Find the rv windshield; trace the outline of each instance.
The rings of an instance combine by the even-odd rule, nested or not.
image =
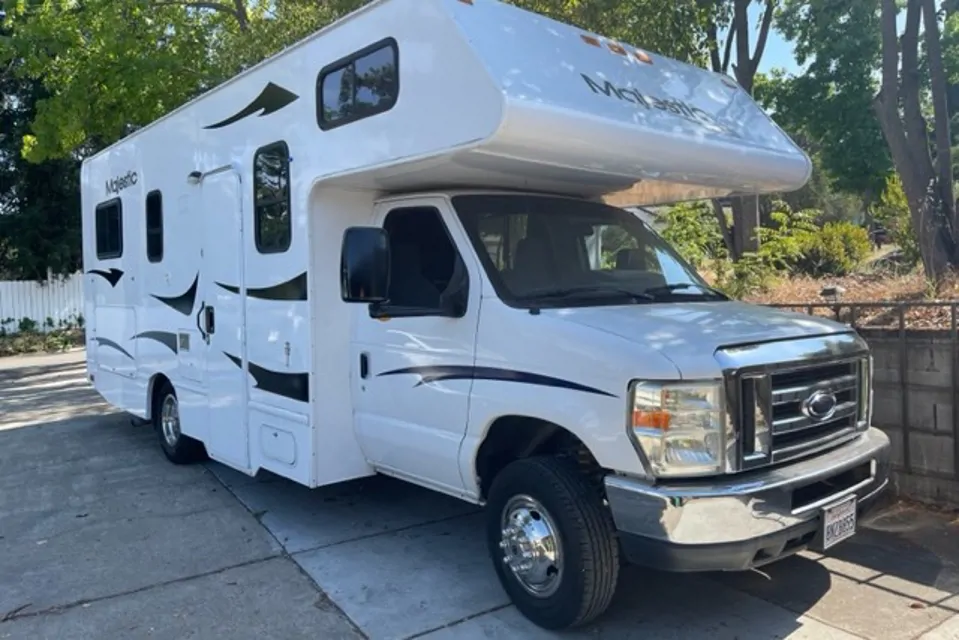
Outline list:
[[[658,235],[636,216],[625,210],[599,203],[564,197],[496,194],[455,196],[453,204],[499,296],[509,304],[522,307],[569,306],[688,301],[714,301],[728,299],[713,289]]]

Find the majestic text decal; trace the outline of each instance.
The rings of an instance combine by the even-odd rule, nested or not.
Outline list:
[[[641,93],[637,89],[617,87],[607,80],[601,84],[586,75],[581,73],[582,78],[594,93],[601,94],[621,100],[650,109],[665,111],[695,122],[720,129],[729,134],[738,135],[727,127],[720,124],[704,110],[677,99],[663,99]]]
[[[136,185],[138,181],[138,174],[133,171],[128,171],[125,175],[106,180],[105,186],[107,194],[119,194],[119,192],[129,187]]]

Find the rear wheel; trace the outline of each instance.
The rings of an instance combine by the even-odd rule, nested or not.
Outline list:
[[[153,409],[153,422],[163,452],[170,461],[179,464],[189,464],[199,462],[206,458],[205,450],[201,442],[182,434],[180,427],[180,419],[178,399],[175,391],[169,383],[163,383],[163,387],[158,391]]]
[[[603,613],[610,604],[618,581],[619,551],[611,518],[602,501],[600,492],[585,479],[573,463],[550,457],[534,457],[513,462],[497,475],[490,489],[486,509],[488,545],[499,580],[517,608],[534,623],[547,629],[563,629],[587,623]]]

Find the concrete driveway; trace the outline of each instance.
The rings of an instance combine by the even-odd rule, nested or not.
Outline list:
[[[107,408],[85,382],[82,352],[63,355],[0,361],[0,638],[232,638],[553,638],[529,624],[508,604],[486,557],[478,511],[469,505],[383,477],[311,491],[273,476],[252,479],[215,464],[183,468],[167,463],[150,430]],[[959,638],[959,519],[898,504],[865,524],[860,534],[825,557],[807,553],[754,573],[694,576],[627,570],[612,608],[599,623],[569,636],[596,638],[686,638],[932,639]]]

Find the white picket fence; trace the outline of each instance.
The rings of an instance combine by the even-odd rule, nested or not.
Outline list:
[[[46,331],[66,323],[75,323],[82,313],[83,305],[82,288],[83,278],[81,272],[66,278],[49,280],[41,283],[33,281],[0,281],[0,327],[9,333],[16,333],[23,319],[27,318],[35,322],[37,330]]]

